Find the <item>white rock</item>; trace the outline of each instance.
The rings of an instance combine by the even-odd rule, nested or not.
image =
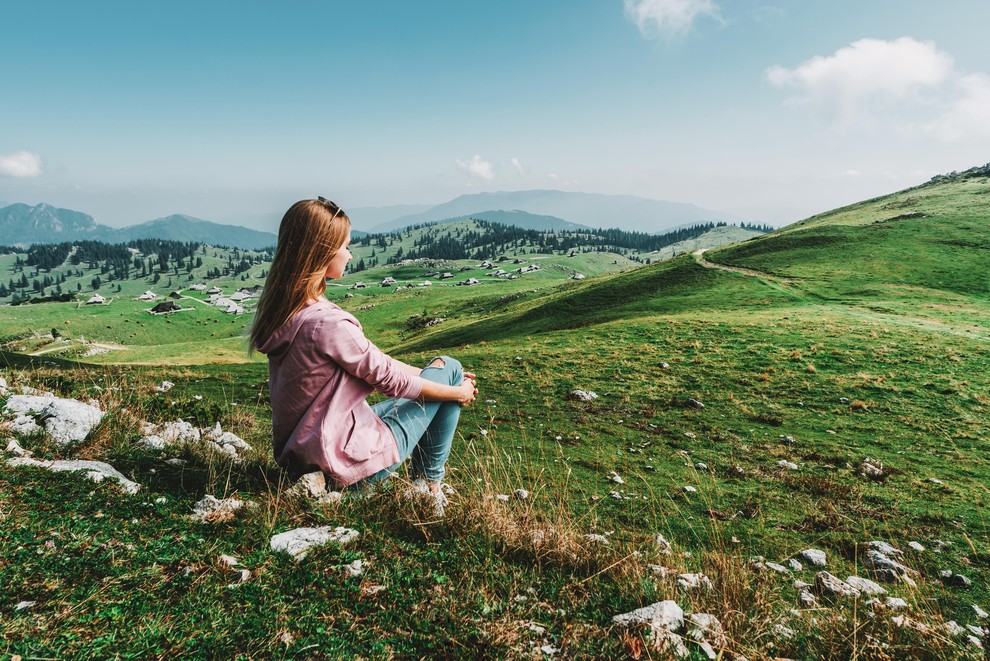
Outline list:
[[[868,543],[868,547],[886,556],[891,557],[898,556],[904,554],[901,550],[886,542],[875,540]]]
[[[318,503],[325,503],[339,502],[342,498],[342,493],[329,490],[329,485],[326,480],[324,474],[320,471],[316,471],[302,476],[286,493],[288,496],[302,499],[315,501]]]
[[[938,485],[944,485],[944,482],[936,478],[930,478],[929,477],[928,482]]]
[[[925,547],[921,544],[915,541],[911,541],[907,543],[911,549],[919,553],[925,551]]]
[[[134,494],[141,488],[140,484],[131,481],[106,462],[78,460],[65,460],[45,461],[24,457],[8,459],[7,464],[11,466],[34,466],[41,467],[54,472],[68,472],[83,471],[86,477],[95,482],[101,482],[107,478],[115,480],[119,483],[122,489],[129,493]]]
[[[777,466],[783,468],[787,470],[795,471],[799,468],[797,464],[784,460],[780,460],[782,461],[777,462]]]
[[[787,640],[791,640],[797,635],[792,629],[783,624],[777,623],[772,629],[772,631],[777,638]]]
[[[513,494],[518,500],[523,501],[528,499],[530,495],[529,491],[520,488],[515,490]]]
[[[684,591],[710,591],[714,587],[710,579],[702,573],[685,573],[679,575],[677,579],[678,587]]]
[[[7,392],[7,388],[8,388],[6,379],[2,377],[0,377],[0,395],[5,395]]]
[[[878,584],[868,579],[855,576],[848,576],[845,582],[864,595],[871,596],[879,596],[887,594],[886,590]]]
[[[896,561],[877,550],[871,548],[867,550],[864,559],[864,565],[872,571],[876,577],[888,582],[895,582],[901,577],[907,577],[916,573],[915,571]]]
[[[710,661],[715,661],[719,658],[718,654],[710,643],[704,641],[698,644],[701,650]]]
[[[822,567],[827,565],[826,555],[824,551],[816,549],[807,549],[800,552],[798,555],[811,565],[814,566]]]
[[[972,635],[967,637],[967,641],[973,646],[981,650],[983,647],[982,643],[979,638]]]
[[[345,571],[349,577],[356,577],[362,575],[364,568],[362,559],[357,559],[345,566]]]
[[[41,423],[46,431],[57,444],[64,445],[84,440],[91,430],[101,422],[104,413],[98,407],[72,399],[63,399],[52,396],[15,395],[8,399],[4,410],[22,419],[26,416],[32,417]]]
[[[15,610],[19,611],[22,610],[29,609],[35,606],[38,603],[35,601],[21,601],[15,606]]]
[[[796,558],[791,558],[786,561],[786,563],[793,571],[798,572],[803,570],[803,566]]]
[[[776,573],[781,574],[786,574],[790,571],[785,567],[777,563],[771,562],[766,562],[765,565],[766,568]]]
[[[705,613],[693,613],[688,616],[689,629],[687,637],[698,642],[709,642],[721,647],[725,646],[727,642],[723,627],[720,621],[716,616]]]
[[[587,391],[576,389],[571,392],[571,398],[584,402],[588,402],[598,398],[598,395],[592,391]]]
[[[33,455],[33,453],[22,448],[19,444],[16,439],[10,439],[6,447],[6,452],[16,457],[29,457]]]
[[[174,422],[167,422],[160,425],[144,422],[141,426],[141,433],[145,436],[140,440],[143,445],[156,449],[163,449],[174,444],[197,442],[201,441],[201,433],[199,429],[187,422],[179,420]]]
[[[607,478],[611,481],[618,484],[625,484],[624,479],[615,472],[613,471],[608,474]]]
[[[658,534],[656,538],[656,542],[658,549],[660,553],[666,555],[671,553],[671,545],[668,540],[666,540],[662,534]]]
[[[223,565],[231,568],[235,567],[241,563],[236,557],[229,555],[221,554],[219,557],[219,562]]]
[[[887,608],[891,610],[896,611],[907,610],[908,604],[904,599],[896,597],[888,597],[884,603]]]
[[[655,628],[665,629],[669,631],[679,631],[684,624],[684,613],[680,606],[672,600],[667,600],[649,605],[624,614],[614,616],[612,620],[614,624],[629,626],[649,624]]]
[[[966,629],[972,634],[978,638],[984,638],[985,636],[984,630],[980,627],[971,624],[967,624]]]
[[[811,587],[811,584],[799,579],[796,579],[793,584],[795,588],[799,590]]]
[[[972,608],[975,614],[978,619],[987,619],[990,615],[977,604],[972,604]]]
[[[837,577],[825,571],[821,571],[816,576],[815,582],[818,593],[834,596],[845,596],[858,597],[860,593],[857,589],[846,583]]]
[[[694,465],[695,469],[699,471],[707,471],[709,470],[709,466],[707,464],[700,462],[699,462]]]
[[[799,593],[799,601],[803,608],[813,608],[817,606],[817,599],[808,589],[802,589]]]
[[[167,380],[163,380],[159,385],[154,388],[158,392],[167,392],[173,388],[175,384]]]
[[[186,460],[179,458],[171,458],[165,460],[165,463],[176,467],[180,467],[184,466],[187,462]]]
[[[956,637],[960,637],[967,634],[967,630],[961,626],[953,620],[949,620],[949,621],[945,623],[945,629],[947,633],[951,636]]]
[[[652,626],[652,644],[667,658],[673,657],[685,659],[690,657],[690,651],[684,642],[681,636],[669,630]]]
[[[688,485],[682,487],[682,491],[688,493],[693,493],[697,492],[697,490],[694,486]]]
[[[190,516],[203,522],[211,522],[228,519],[233,517],[235,513],[246,505],[245,501],[234,498],[218,499],[214,495],[207,494],[193,506],[193,514]]]
[[[503,502],[508,502],[510,499],[509,495],[505,494],[496,494],[496,499]]]
[[[323,526],[318,528],[303,527],[277,534],[271,538],[270,546],[273,551],[287,553],[298,562],[305,558],[311,548],[329,543],[335,543],[339,545],[348,544],[359,537],[358,531],[344,527]]]
[[[609,545],[609,541],[605,536],[598,534],[586,534],[582,537],[589,541],[604,545]]]

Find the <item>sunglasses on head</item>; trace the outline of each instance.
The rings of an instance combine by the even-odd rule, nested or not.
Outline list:
[[[342,208],[334,202],[327,199],[321,196],[318,196],[317,200],[333,213],[331,218],[331,222],[340,214],[342,213]]]

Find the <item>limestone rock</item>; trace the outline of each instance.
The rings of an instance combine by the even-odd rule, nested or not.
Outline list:
[[[33,453],[22,448],[19,444],[16,439],[10,438],[6,446],[6,452],[16,457],[29,457],[33,455]]]
[[[795,471],[799,469],[798,465],[794,463],[784,460],[780,460],[782,461],[777,462],[777,466],[783,468],[787,470]]]
[[[977,604],[972,604],[972,608],[974,612],[977,619],[987,619],[990,615]]]
[[[862,594],[868,596],[879,596],[887,594],[887,590],[871,580],[855,576],[850,576],[846,578],[846,583],[851,586]]]
[[[66,445],[84,440],[91,430],[101,422],[103,414],[99,407],[72,399],[63,399],[52,396],[14,395],[7,400],[4,410],[16,416],[15,425],[22,429],[30,426],[25,418],[32,418],[43,426],[45,430],[58,445]]]
[[[876,551],[888,557],[893,557],[903,555],[903,551],[884,541],[875,540],[868,543],[868,548]]]
[[[821,595],[847,597],[858,597],[860,594],[858,590],[852,586],[826,571],[820,571],[815,578],[816,591]]]
[[[727,643],[724,629],[720,621],[716,616],[705,613],[693,613],[688,616],[689,629],[687,634],[687,638],[700,642],[706,642],[711,643],[719,647],[724,647]]]
[[[926,548],[918,542],[914,541],[909,541],[908,545],[911,549],[919,553],[924,552]]]
[[[798,598],[802,607],[807,608],[813,608],[817,606],[818,602],[816,597],[807,589],[802,589],[799,594]]]
[[[339,502],[342,498],[342,493],[335,491],[331,491],[324,475],[321,471],[316,471],[302,476],[285,494],[291,497],[323,503]]]
[[[695,591],[710,591],[714,587],[709,577],[701,573],[685,573],[679,575],[677,581],[678,587],[684,591],[688,592]]]
[[[613,616],[613,623],[618,625],[631,626],[649,624],[655,629],[659,628],[674,632],[680,630],[684,624],[684,613],[680,606],[672,600],[660,601],[624,614]]]
[[[598,398],[598,396],[595,392],[591,391],[587,391],[579,389],[574,389],[570,394],[570,398],[579,401],[585,402],[589,402],[593,400]]]
[[[156,449],[162,449],[175,444],[198,442],[202,439],[200,430],[191,424],[180,419],[174,422],[168,422],[158,425],[146,422],[141,424],[141,433],[144,435],[140,442],[146,446]]]
[[[864,559],[864,564],[877,579],[887,582],[896,582],[917,573],[913,570],[875,549],[871,548],[867,550]]]
[[[583,538],[591,542],[592,542],[607,546],[609,543],[608,539],[604,536],[599,534],[584,534]]]
[[[101,482],[107,478],[117,481],[124,491],[133,494],[140,490],[141,485],[130,480],[106,462],[78,460],[62,460],[48,461],[38,460],[26,457],[7,459],[7,464],[11,466],[38,466],[54,472],[70,472],[81,471],[85,473],[86,477],[95,482]]]
[[[826,555],[824,551],[816,549],[807,549],[800,552],[798,556],[802,558],[812,566],[823,567],[827,565]]]
[[[525,489],[520,489],[514,490],[513,494],[517,500],[524,501],[528,499],[531,493]]]
[[[658,651],[665,655],[665,658],[675,658],[686,659],[690,657],[690,651],[684,642],[681,636],[666,629],[662,628],[658,628],[654,626],[652,629],[652,639],[651,641]]]
[[[773,634],[779,639],[790,640],[796,636],[794,630],[781,623],[777,623],[772,629]]]
[[[656,542],[658,549],[660,553],[665,555],[670,554],[672,550],[671,545],[668,540],[666,540],[662,534],[658,534],[656,538]]]
[[[281,533],[273,536],[270,541],[270,546],[273,551],[287,553],[298,562],[305,558],[313,547],[331,543],[342,545],[348,544],[359,537],[358,531],[344,527],[323,526],[318,528],[303,527]]]
[[[246,502],[235,498],[219,499],[212,495],[207,494],[193,506],[193,513],[191,517],[206,523],[216,523],[233,519],[236,512],[246,506]]]
[[[705,409],[705,405],[701,402],[695,399],[691,398],[684,399],[684,407],[699,410]]]

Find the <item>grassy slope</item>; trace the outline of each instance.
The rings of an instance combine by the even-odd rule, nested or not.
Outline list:
[[[42,606],[3,625],[10,652],[70,656],[126,651],[133,657],[163,654],[277,656],[306,654],[531,656],[534,644],[551,643],[571,655],[632,656],[645,643],[609,627],[610,616],[664,598],[719,616],[728,629],[732,650],[750,657],[959,656],[943,635],[890,629],[887,618],[870,619],[849,603],[788,618],[797,597],[790,580],[753,572],[746,562],[754,554],[778,561],[808,546],[827,550],[830,571],[841,576],[863,572],[856,544],[871,539],[922,542],[929,550],[905,560],[922,571],[920,590],[889,588],[910,601],[913,617],[974,622],[970,603],[988,605],[990,468],[986,455],[990,390],[985,269],[979,268],[990,229],[966,186],[926,191],[929,217],[872,225],[896,195],[842,212],[839,226],[817,221],[706,255],[713,261],[772,272],[761,278],[702,268],[690,257],[539,291],[502,285],[444,288],[438,299],[416,291],[339,300],[358,314],[371,337],[413,363],[440,351],[456,355],[481,376],[481,401],[464,412],[449,476],[459,493],[444,524],[426,521],[388,495],[326,508],[300,508],[278,497],[278,473],[268,460],[263,366],[193,366],[171,369],[12,365],[11,379],[39,382],[66,394],[97,396],[120,411],[78,454],[104,457],[146,485],[141,495],[107,506],[112,488],[75,481],[56,499],[52,480],[38,471],[0,469],[0,485],[17,538],[4,543],[0,569],[11,603],[37,595]],[[259,447],[259,456],[244,465],[229,465],[190,449],[179,452],[191,463],[178,469],[135,447],[134,417],[172,420],[180,411],[223,422]],[[267,535],[299,525],[353,525],[365,535],[355,548],[320,551],[297,568],[266,551]],[[181,516],[204,493],[237,494],[260,503],[258,512],[219,526],[193,525]],[[713,593],[689,598],[646,568],[650,561],[710,574],[716,583]],[[257,573],[251,583],[231,591],[215,559],[222,552],[238,554]],[[970,589],[944,588],[936,578],[939,568],[964,573],[975,582]],[[485,498],[521,486],[534,494],[528,503],[503,506]],[[660,556],[651,539],[659,531],[692,557]],[[858,473],[866,456],[885,463],[884,479],[868,480]],[[359,557],[370,564],[365,578],[343,579],[342,564]],[[772,626],[786,619],[799,636],[792,642],[774,640]],[[586,532],[609,533],[610,547],[601,549],[579,538]],[[573,388],[595,390],[600,398],[585,404],[566,398]],[[433,330],[418,329],[414,315],[450,317]],[[531,531],[553,529],[556,547],[534,545]],[[41,454],[72,454],[35,439],[24,440]],[[179,385],[165,396],[151,390],[164,377]],[[704,411],[683,407],[688,396],[705,402]],[[365,592],[372,582],[388,586],[378,597]],[[797,472],[777,467],[781,459],[800,464]],[[624,486],[607,480],[609,470],[624,476]],[[934,554],[934,539],[951,545]],[[548,629],[534,635],[528,621]]]

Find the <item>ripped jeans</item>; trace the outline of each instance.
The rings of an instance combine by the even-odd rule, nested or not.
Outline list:
[[[421,477],[432,483],[441,481],[445,474],[445,465],[450,452],[461,409],[459,402],[445,402],[402,399],[390,399],[371,406],[373,410],[391,430],[395,437],[400,457],[397,463],[361,481],[369,485],[383,481],[396,471],[403,461],[411,457],[412,478]],[[440,356],[420,372],[422,378],[438,383],[455,386],[463,381],[463,370],[460,362],[447,356]],[[444,366],[433,366],[436,361],[442,361]]]

